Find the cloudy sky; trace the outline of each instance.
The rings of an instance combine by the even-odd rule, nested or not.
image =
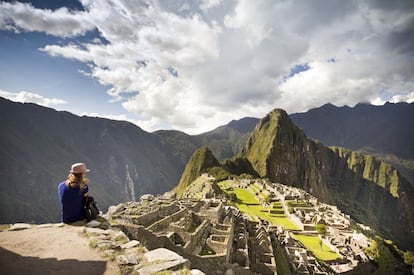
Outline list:
[[[0,1],[0,96],[19,102],[33,102],[59,110],[66,110],[79,115],[97,116],[131,121],[145,130],[176,129],[192,134],[201,133],[246,116],[261,117],[274,108],[284,108],[288,113],[303,112],[329,102],[339,106],[353,106],[359,102],[381,104],[385,102],[414,101],[414,1],[303,0],[299,1],[253,0],[63,0],[39,1]]]

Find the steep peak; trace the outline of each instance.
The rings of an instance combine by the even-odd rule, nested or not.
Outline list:
[[[274,109],[264,117],[260,121],[248,139],[241,153],[242,156],[247,158],[260,176],[268,176],[268,163],[269,156],[275,152],[275,148],[284,144],[286,145],[295,143],[299,140],[305,138],[305,136],[301,130],[296,126],[293,123],[285,111],[281,109]]]
[[[288,119],[288,116],[285,110],[277,108],[273,109],[268,115],[269,116],[272,118],[277,119],[281,118],[284,119]]]
[[[259,131],[263,131],[274,130],[280,126],[280,125],[285,124],[290,122],[290,119],[285,110],[279,109],[274,109],[261,119],[254,130],[255,132]]]
[[[218,161],[209,148],[205,147],[201,147],[192,155],[184,170],[182,176],[178,185],[174,190],[177,194],[180,197],[186,188],[188,186],[202,174],[207,172],[210,168],[217,167],[222,167]]]

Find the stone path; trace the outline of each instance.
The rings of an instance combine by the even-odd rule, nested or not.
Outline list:
[[[149,251],[135,240],[129,240],[125,233],[117,229],[105,229],[97,228],[98,226],[108,228],[102,225],[106,222],[91,221],[90,223],[78,226],[59,224],[44,224],[40,225],[16,224],[9,228],[0,232],[0,273],[11,275],[29,274],[34,275],[84,275],[115,275],[119,274],[140,275],[148,275],[159,272],[166,274],[180,275],[184,274],[203,275],[202,271],[189,269],[190,262],[172,251],[162,248]]]
[[[55,224],[43,225],[39,227],[34,225],[27,229],[22,228],[21,230],[0,232],[0,264],[1,274],[17,275],[24,274],[36,275],[45,274],[67,275],[84,274],[100,274],[109,275],[120,274],[117,263],[109,261],[100,256],[97,250],[92,249],[89,245],[88,241],[82,234],[84,227]]]

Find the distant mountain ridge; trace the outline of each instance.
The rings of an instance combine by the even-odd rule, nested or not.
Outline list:
[[[312,109],[305,113],[299,113],[290,115],[293,121],[306,132],[310,138],[319,140],[329,146],[339,146],[354,150],[358,150],[370,153],[393,154],[399,157],[407,159],[414,159],[414,128],[412,126],[414,115],[414,103],[387,103],[382,106],[377,106],[366,104],[358,104],[352,108],[347,106],[337,107],[331,104],[327,104],[318,108]]]
[[[307,136],[313,139],[316,139],[329,146],[338,146],[373,155],[386,161],[397,167],[410,182],[414,187],[414,127],[412,127],[414,115],[414,102],[412,103],[387,103],[382,106],[377,106],[366,104],[358,104],[353,108],[346,106],[338,107],[331,104],[327,104],[304,113],[291,114],[290,116],[294,123],[304,130]]]
[[[66,179],[71,164],[80,161],[85,162],[91,171],[88,175],[90,179],[90,194],[96,198],[99,206],[104,212],[109,205],[124,201],[138,199],[140,195],[147,193],[156,193],[169,190],[176,184],[182,171],[183,164],[176,161],[176,157],[164,151],[159,137],[144,131],[131,123],[90,117],[81,117],[65,112],[60,112],[33,104],[16,103],[0,98],[0,112],[2,131],[0,138],[0,173],[1,177],[0,194],[0,223],[23,221],[46,222],[59,220],[59,204],[57,198],[57,184]]]
[[[89,117],[80,117],[68,112],[60,111],[30,103],[16,103],[0,97],[0,122],[2,127],[0,142],[0,223],[11,223],[19,221],[44,223],[59,221],[59,204],[57,198],[57,184],[66,179],[71,164],[78,161],[86,162],[91,171],[88,176],[91,180],[91,195],[97,199],[100,209],[105,211],[108,206],[124,201],[137,199],[142,195],[148,193],[156,194],[171,190],[178,182],[187,162],[194,151],[204,145],[214,148],[217,155],[227,158],[235,154],[236,147],[242,145],[246,134],[244,126],[246,119],[232,122],[228,129],[224,126],[204,135],[193,136],[177,131],[160,131],[149,133],[128,122]]]

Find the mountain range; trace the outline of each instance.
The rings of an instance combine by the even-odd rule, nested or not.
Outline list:
[[[181,178],[186,165],[192,154],[202,146],[208,147],[218,162],[224,162],[227,171],[245,173],[257,172],[259,176],[300,187],[328,202],[334,203],[387,235],[402,243],[401,234],[412,238],[413,220],[410,185],[395,169],[381,161],[343,148],[355,149],[381,156],[385,158],[390,155],[399,160],[412,160],[408,151],[412,150],[412,142],[400,135],[405,135],[409,138],[412,132],[408,125],[397,121],[409,121],[414,104],[387,104],[381,107],[360,104],[354,108],[326,105],[302,114],[288,115],[277,109],[261,120],[250,118],[233,121],[210,132],[195,136],[191,136],[178,131],[158,131],[149,133],[130,123],[99,118],[80,117],[67,112],[60,112],[33,104],[15,103],[0,97],[0,109],[2,130],[1,140],[0,173],[3,179],[0,186],[0,223],[23,221],[46,222],[59,220],[59,207],[57,199],[57,184],[65,179],[71,164],[79,161],[86,162],[91,172],[89,173],[91,194],[96,198],[101,209],[122,201],[135,200],[145,193],[162,193],[175,187]],[[392,127],[383,127],[383,137],[378,131],[369,138],[353,138],[359,135],[363,137],[368,134],[356,126],[352,128],[352,123],[347,124],[338,119],[336,123],[328,124],[321,118],[305,119],[310,116],[333,109],[326,119],[335,121],[336,109],[343,110],[363,109],[368,120],[373,130],[376,123],[384,125],[383,121],[375,118],[370,109],[374,109],[382,114],[381,109],[411,109],[394,115],[382,115]],[[349,145],[352,138],[366,142],[356,148]],[[327,145],[338,145],[342,147],[329,148],[322,145],[329,136],[333,143],[326,142]],[[381,144],[397,142],[401,142],[382,150]],[[284,117],[280,122],[274,123],[273,115]],[[349,132],[353,129],[356,133],[347,135],[336,133],[342,131]],[[335,135],[347,136],[335,143]],[[407,152],[398,151],[399,146],[405,147]],[[322,142],[318,142],[308,139],[306,135]],[[319,125],[327,125],[312,132]]]
[[[251,119],[231,122],[228,126],[218,128],[215,131],[196,136],[192,136],[176,131],[160,131],[149,133],[131,123],[91,117],[80,117],[64,111],[59,111],[30,103],[16,103],[0,97],[0,118],[2,129],[0,137],[0,173],[2,180],[0,186],[0,223],[10,223],[19,221],[38,222],[59,221],[59,204],[57,198],[57,184],[66,179],[72,162],[85,162],[91,171],[88,175],[90,182],[90,193],[97,199],[99,208],[105,211],[111,205],[124,201],[135,200],[144,194],[150,193],[154,194],[166,192],[176,186],[187,161],[195,150],[204,144],[214,149],[217,155],[226,158],[232,156],[237,148],[241,147],[249,132],[245,125],[250,123]]]
[[[308,138],[300,128],[296,126],[283,110],[275,109],[262,119],[256,126],[239,155],[220,164],[208,148],[204,147],[198,150],[191,158],[185,169],[176,191],[179,196],[201,173],[209,173],[219,180],[234,175],[250,174],[252,178],[259,177],[268,179],[272,182],[281,183],[303,189],[324,202],[338,206],[341,210],[350,215],[358,222],[367,224],[371,226],[382,235],[405,247],[414,247],[414,190],[407,180],[391,165],[373,157],[339,147],[327,147],[321,143]]]
[[[414,115],[414,103],[387,103],[381,106],[377,106],[361,103],[352,108],[347,106],[337,107],[331,104],[327,104],[318,108],[312,109],[305,113],[300,113],[289,115],[295,124],[302,128],[308,137],[318,140],[324,144],[330,146],[340,146],[355,151],[359,151],[365,154],[373,155],[390,163],[399,169],[404,176],[414,185],[414,127],[412,127]]]

